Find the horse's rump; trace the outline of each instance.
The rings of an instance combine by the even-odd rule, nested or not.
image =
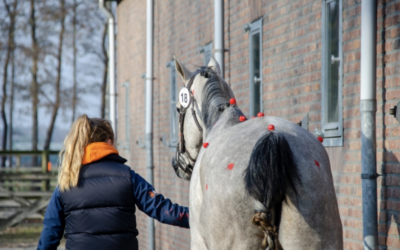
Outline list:
[[[293,155],[294,168],[288,168],[284,171],[298,171],[299,182],[292,174],[295,189],[299,195],[297,199],[293,188],[289,185],[284,196],[288,201],[282,203],[282,217],[279,232],[279,238],[284,249],[338,249],[342,248],[341,235],[341,226],[333,184],[328,157],[325,150],[319,141],[314,136],[297,125],[283,119],[272,117],[256,118],[221,130],[217,128],[224,125],[224,114],[216,126],[216,132],[211,131],[207,139],[209,146],[201,151],[192,175],[190,195],[191,222],[204,238],[208,249],[252,249],[256,246],[260,247],[262,239],[257,236],[260,232],[251,222],[254,215],[253,199],[245,190],[244,174],[248,166],[250,157],[260,138],[271,132],[267,130],[268,125],[274,124],[276,132],[271,133],[278,133],[286,140]],[[280,193],[276,198],[272,198],[271,201],[283,199]],[[279,157],[283,161],[288,160],[283,157]],[[262,184],[260,190],[266,189]]]

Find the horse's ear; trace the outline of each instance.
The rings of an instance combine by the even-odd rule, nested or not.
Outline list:
[[[192,74],[189,70],[184,67],[174,55],[175,66],[177,71],[186,85],[187,82],[190,78]]]
[[[218,75],[221,75],[221,70],[220,66],[215,58],[212,56],[210,59],[208,66],[209,67],[215,71]]]

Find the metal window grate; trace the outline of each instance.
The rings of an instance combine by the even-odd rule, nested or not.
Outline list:
[[[321,85],[322,94],[321,99],[322,103],[321,128],[324,135],[323,146],[343,146],[343,138],[342,85],[343,74],[342,51],[342,0],[323,0],[322,9],[322,86]]]
[[[201,52],[202,54],[203,52],[203,64],[204,66],[208,65],[209,62],[211,58],[212,54],[212,42],[209,43],[202,47]]]
[[[250,117],[255,116],[260,112],[263,112],[263,97],[262,74],[262,18],[248,25],[249,33],[249,51],[250,59],[249,57],[250,75]]]

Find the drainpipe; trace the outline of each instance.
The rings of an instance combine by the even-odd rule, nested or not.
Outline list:
[[[219,64],[221,68],[221,75],[224,79],[224,9],[223,0],[214,0],[214,33],[215,45],[214,52],[215,58]]]
[[[115,46],[114,21],[114,17],[111,11],[105,5],[105,0],[99,0],[99,5],[100,9],[104,12],[108,19],[108,28],[109,50],[109,63],[108,67],[109,77],[109,116],[114,133],[116,134],[116,110],[115,106],[116,102],[116,98],[115,75]]]
[[[153,185],[153,146],[153,91],[153,0],[147,0],[147,6],[146,29],[146,94],[146,112],[145,121],[146,125],[145,132],[145,145],[147,158],[146,162],[147,164],[146,168],[147,180],[149,183]],[[149,250],[155,250],[155,234],[154,219],[150,218],[148,220]]]
[[[361,122],[361,143],[362,177],[363,219],[363,237],[364,249],[378,249],[378,231],[377,208],[377,191],[376,154],[376,127],[375,123],[376,109],[376,45],[377,5],[376,0],[362,1],[361,20],[361,100],[360,104]]]

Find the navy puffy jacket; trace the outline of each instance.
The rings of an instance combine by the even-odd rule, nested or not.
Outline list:
[[[83,166],[80,171],[78,186],[61,193],[58,188],[54,191],[45,214],[43,231],[38,246],[37,250],[56,249],[65,230],[64,236],[67,240],[65,249],[93,249],[97,250],[108,249],[138,249],[135,209],[135,205],[142,211],[161,222],[187,228],[189,227],[188,219],[189,215],[188,208],[173,204],[170,200],[155,192],[154,188],[141,177],[124,164],[126,160],[115,154],[111,154],[98,161]]]

